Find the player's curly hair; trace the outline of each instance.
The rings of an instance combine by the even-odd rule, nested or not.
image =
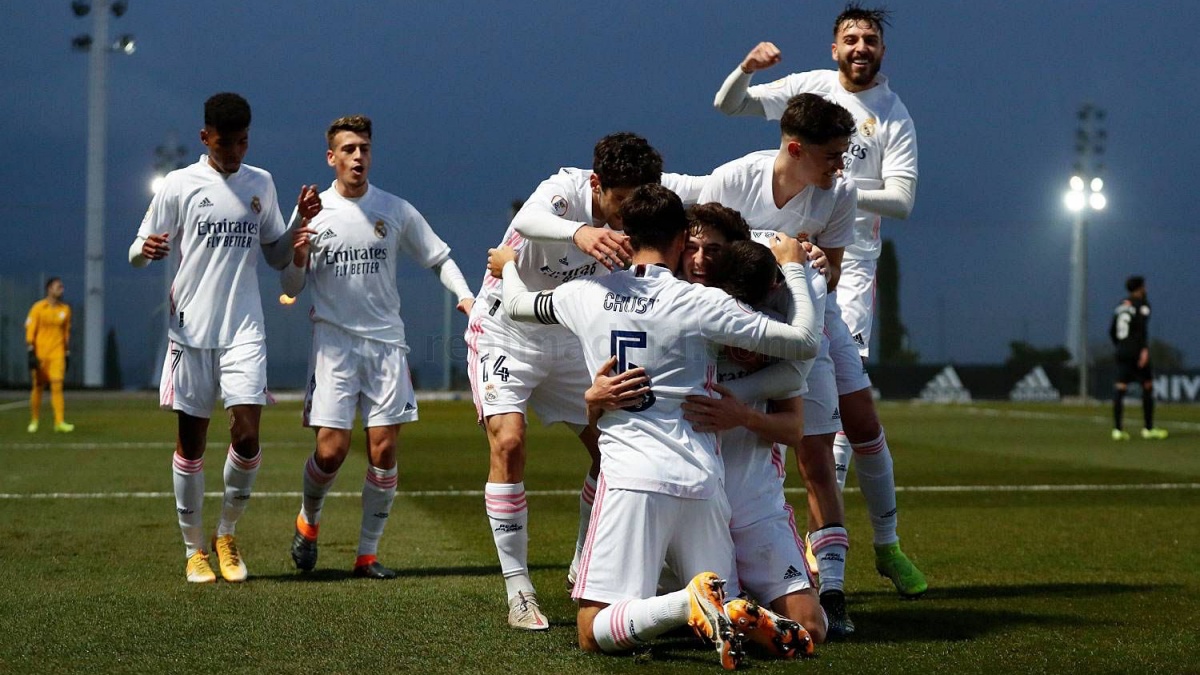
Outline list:
[[[1125,283],[1126,290],[1131,293],[1135,292],[1144,287],[1145,281],[1143,277],[1134,275],[1128,278]]]
[[[602,189],[631,188],[651,183],[656,184],[661,182],[663,160],[660,154],[648,142],[645,138],[629,132],[620,132],[606,135],[594,146],[593,171],[597,176]]]
[[[864,23],[878,31],[879,35],[883,36],[885,26],[890,25],[889,19],[892,12],[885,7],[873,8],[866,8],[856,2],[850,2],[840,14],[836,17],[833,28],[833,35],[835,39],[844,24],[849,22],[853,25]]]
[[[843,107],[815,93],[804,93],[792,97],[788,101],[780,122],[781,131],[784,136],[815,145],[823,145],[835,139],[848,138],[853,134],[856,125],[852,114]]]
[[[370,140],[372,137],[372,122],[370,118],[364,115],[354,115],[337,118],[331,123],[326,133],[327,141],[331,150],[333,147],[333,140],[337,133],[343,131],[350,131],[364,136]]]
[[[749,240],[734,241],[723,248],[720,254],[715,258],[709,278],[712,285],[722,289],[732,297],[752,306],[757,306],[765,300],[778,277],[778,266],[773,253],[769,248],[757,242]]]
[[[619,211],[624,225],[623,231],[630,237],[630,244],[634,250],[650,249],[666,253],[670,246],[681,234],[687,232],[688,222],[686,212],[678,195],[671,190],[656,183],[637,186],[620,205]]]
[[[722,235],[727,242],[750,240],[750,229],[746,221],[739,212],[716,202],[694,205],[687,210],[687,214],[690,234],[698,235],[707,230],[713,230]]]
[[[249,103],[241,95],[230,92],[224,92],[213,95],[206,100],[204,108],[204,125],[210,127],[221,133],[227,133],[238,132],[249,128],[251,121],[251,109]]]

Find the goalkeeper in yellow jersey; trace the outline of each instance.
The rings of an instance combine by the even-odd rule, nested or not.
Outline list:
[[[62,299],[65,287],[59,277],[51,277],[46,284],[46,297],[32,305],[26,321],[26,341],[28,349],[28,363],[32,379],[31,406],[31,420],[26,431],[33,433],[38,431],[42,392],[45,386],[49,383],[55,422],[54,431],[67,433],[74,430],[74,426],[64,421],[64,409],[63,382],[70,355],[69,348],[71,317],[71,309]]]

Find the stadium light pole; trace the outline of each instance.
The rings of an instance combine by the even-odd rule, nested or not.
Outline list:
[[[115,52],[131,55],[135,49],[133,35],[125,34],[110,43],[108,26],[109,14],[119,18],[128,10],[128,3],[123,0],[97,0],[93,3],[83,0],[73,0],[70,7],[77,18],[92,14],[92,33],[77,35],[72,41],[73,50],[89,52],[85,262],[84,386],[99,387],[104,385],[104,235],[106,132],[106,70],[108,53]]]
[[[1103,155],[1107,138],[1106,132],[1101,126],[1105,117],[1105,111],[1089,103],[1082,105],[1078,113],[1079,126],[1076,131],[1076,152],[1075,173],[1069,181],[1069,189],[1064,198],[1065,205],[1073,215],[1073,233],[1071,257],[1071,288],[1068,317],[1068,345],[1078,370],[1079,398],[1086,402],[1088,395],[1087,290],[1087,245],[1085,212],[1090,211],[1099,212],[1107,206],[1107,200],[1103,192],[1104,182],[1099,176],[1104,167],[1099,157]]]

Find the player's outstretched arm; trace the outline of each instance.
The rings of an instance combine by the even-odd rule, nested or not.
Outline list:
[[[773,66],[781,61],[781,52],[772,42],[761,42],[749,52],[738,67],[733,70],[723,83],[714,100],[714,107],[725,114],[733,116],[751,116],[766,117],[766,112],[761,102],[749,95],[748,88],[753,73]]]
[[[474,303],[474,296],[461,271],[453,259],[447,257],[443,262],[436,264],[431,268],[438,276],[443,286],[457,297],[456,309],[464,314],[469,315]]]
[[[915,202],[916,178],[904,176],[894,176],[884,180],[884,188],[875,190],[867,190],[860,187],[857,192],[857,206],[861,209],[887,218],[904,220],[908,218]]]
[[[745,400],[777,399],[804,391],[806,387],[805,381],[806,369],[803,361],[777,361],[743,377],[729,382],[725,385],[734,397]]]
[[[799,397],[788,399],[771,412],[762,412],[742,402],[728,389],[721,385],[714,385],[713,390],[720,394],[720,398],[694,395],[688,397],[682,405],[685,419],[690,422],[696,431],[716,433],[738,427],[744,427],[769,442],[792,446],[798,446],[803,435],[803,415]]]
[[[789,324],[771,320],[766,323],[765,329],[755,344],[736,345],[771,356],[788,360],[802,360],[815,358],[820,345],[821,333],[820,322],[808,286],[804,264],[807,254],[799,241],[790,237],[776,236],[771,243],[771,248],[784,273],[785,282],[793,301],[789,311]]]
[[[544,291],[539,293],[529,292],[521,280],[514,261],[508,260],[502,266],[502,290],[503,306],[507,315],[514,320],[532,323],[555,324],[559,323],[553,310],[553,291]]]

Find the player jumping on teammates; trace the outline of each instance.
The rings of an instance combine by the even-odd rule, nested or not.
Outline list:
[[[850,4],[834,21],[831,54],[839,69],[795,73],[768,84],[748,87],[753,73],[779,63],[782,55],[775,45],[765,41],[754,48],[726,80],[713,102],[719,110],[732,115],[752,115],[778,119],[791,96],[808,92],[820,94],[850,110],[856,124],[845,158],[845,173],[855,180],[858,190],[855,242],[846,248],[835,301],[856,349],[834,348],[830,355],[834,359],[844,432],[835,436],[835,457],[840,485],[844,483],[851,460],[857,458],[860,487],[867,502],[873,528],[877,570],[892,581],[902,597],[918,597],[928,588],[924,577],[900,549],[896,526],[896,499],[890,449],[875,414],[870,387],[855,389],[861,382],[854,356],[864,361],[868,355],[874,306],[875,268],[881,250],[880,217],[907,219],[914,204],[917,179],[917,144],[914,124],[906,108],[879,72],[886,49],[883,35],[889,12]]]
[[[396,276],[401,251],[437,274],[442,284],[458,298],[458,310],[468,314],[475,299],[445,244],[410,203],[368,183],[372,159],[372,122],[364,115],[337,118],[326,131],[326,158],[336,175],[332,186],[320,194],[323,210],[309,223],[293,233],[294,257],[281,278],[285,292],[295,298],[308,282],[313,294],[313,336],[303,422],[316,432],[316,448],[304,466],[302,507],[296,519],[291,554],[297,568],[308,571],[316,566],[318,533],[323,503],[348,453],[356,410],[360,410],[367,441],[368,467],[362,490],[362,522],[353,576],[381,579],[395,578],[395,572],[377,561],[377,551],[398,485],[396,449],[400,425],[418,420],[418,411],[410,374]]]

